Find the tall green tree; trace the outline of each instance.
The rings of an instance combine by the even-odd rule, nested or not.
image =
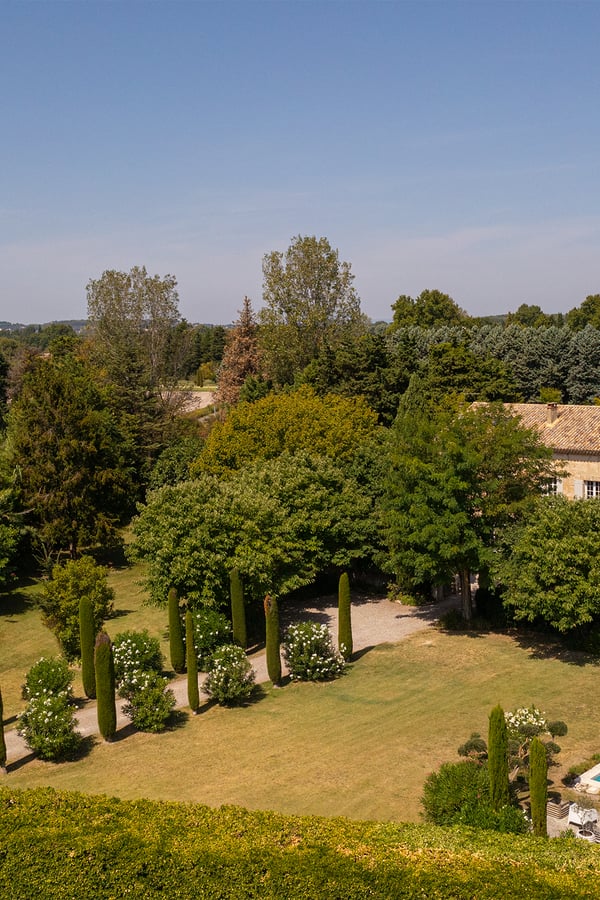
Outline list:
[[[508,734],[504,711],[501,706],[497,705],[491,711],[489,718],[488,743],[488,764],[490,784],[490,802],[493,810],[498,811],[508,804],[510,799],[509,790],[509,779]]]
[[[2,693],[0,688],[0,771],[6,771],[7,751],[4,733],[3,704]]]
[[[273,596],[266,594],[264,601],[264,606],[266,630],[266,652],[267,670],[269,678],[273,685],[279,685],[282,676],[280,646],[280,637],[279,612],[277,600]]]
[[[589,325],[595,328],[600,328],[600,294],[593,294],[586,297],[579,307],[575,307],[566,314],[566,321],[569,328],[578,331],[583,329]]]
[[[94,652],[96,632],[96,625],[94,617],[94,609],[92,601],[89,595],[82,595],[79,604],[79,617],[81,664],[81,672],[84,691],[87,698],[96,698],[96,689],[94,659]]]
[[[169,634],[170,658],[174,671],[179,674],[185,672],[185,650],[182,627],[178,595],[176,589],[172,587],[168,593],[168,612]]]
[[[532,826],[534,835],[542,837],[547,836],[547,773],[548,767],[546,747],[539,738],[534,737],[529,747],[529,764],[530,768],[529,781]]]
[[[349,263],[340,261],[338,251],[333,249],[327,239],[299,235],[293,239],[286,253],[273,251],[263,258],[263,298],[265,305],[259,316],[260,331],[259,337],[266,373],[277,384],[291,383],[296,373],[301,372],[310,361],[318,356],[324,346],[337,346],[343,339],[366,331],[366,320],[360,312],[360,302],[353,285],[354,277]]]
[[[246,650],[247,642],[246,618],[243,586],[238,568],[233,568],[230,572],[230,591],[232,623],[233,641]]]
[[[415,300],[407,295],[400,295],[392,306],[393,314],[393,320],[390,331],[409,326],[417,326],[423,328],[430,328],[440,325],[464,324],[468,322],[470,318],[466,312],[460,308],[450,296],[439,291],[425,289]]]
[[[95,669],[98,727],[101,735],[108,743],[112,740],[116,732],[117,716],[116,711],[114,662],[112,646],[109,636],[106,632],[102,631],[96,636],[95,647]]]
[[[351,618],[351,598],[349,577],[347,572],[343,572],[339,578],[338,593],[338,646],[341,654],[346,661],[351,660],[353,649],[353,642]]]
[[[186,637],[186,653],[187,687],[188,703],[194,715],[196,714],[199,706],[198,667],[194,636],[194,618],[190,609],[187,609],[185,617]]]

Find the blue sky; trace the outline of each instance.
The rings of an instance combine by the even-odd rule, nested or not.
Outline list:
[[[525,302],[539,304],[546,312],[566,311],[600,289],[600,124],[600,3],[596,2],[297,2],[94,2],[15,2],[0,0],[0,320],[38,322],[86,316],[85,284],[108,269],[145,265],[150,272],[177,276],[182,314],[192,322],[233,322],[245,294],[261,307],[262,256],[271,250],[285,250],[295,234],[326,236],[352,266],[364,313],[389,320],[395,297],[433,287],[445,291],[472,315],[506,312]]]

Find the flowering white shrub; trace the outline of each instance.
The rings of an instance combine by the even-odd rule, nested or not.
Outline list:
[[[344,672],[345,664],[343,657],[334,650],[329,630],[326,625],[312,622],[302,622],[288,627],[283,646],[283,654],[293,680],[324,680],[333,679]]]
[[[242,648],[232,644],[220,647],[213,654],[204,688],[205,692],[219,703],[225,705],[240,703],[249,698],[254,689],[255,674],[251,664]]]
[[[533,705],[528,708],[521,708],[505,713],[505,719],[510,737],[518,738],[522,736],[533,736],[544,733],[548,733],[548,723],[544,714]]]
[[[217,648],[230,642],[232,638],[232,630],[230,622],[224,614],[209,608],[202,608],[193,611],[194,623],[194,642],[199,670],[204,671],[210,664],[211,656]]]
[[[116,685],[120,697],[128,697],[134,688],[138,689],[132,681],[133,676],[141,672],[150,672],[157,673],[162,670],[163,660],[158,639],[150,636],[145,629],[143,632],[130,631],[118,634],[115,638],[113,644],[113,653]]]
[[[176,699],[173,691],[167,688],[168,680],[155,672],[139,670],[131,675],[128,682],[127,702],[123,708],[124,714],[130,718],[134,726],[139,730],[157,733],[165,730],[172,712],[176,704]]]
[[[26,676],[26,682],[23,688],[23,699],[28,699],[41,693],[46,692],[52,694],[66,692],[71,697],[73,675],[66,660],[61,657],[42,657],[31,667]]]
[[[39,755],[41,759],[55,761],[74,756],[80,748],[82,738],[75,729],[77,722],[74,716],[74,710],[70,703],[70,690],[65,690],[55,693],[43,690],[38,693],[30,696],[26,710],[21,714],[18,731],[23,737],[28,747]]]

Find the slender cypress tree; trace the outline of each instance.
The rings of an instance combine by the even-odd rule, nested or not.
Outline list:
[[[185,670],[185,652],[181,621],[177,592],[175,588],[170,588],[168,596],[169,636],[170,646],[170,654],[171,664],[175,672],[181,675]]]
[[[89,595],[80,597],[79,612],[80,642],[82,679],[85,696],[89,698],[96,698],[94,655],[95,629],[93,606]]]
[[[546,810],[547,800],[547,756],[546,749],[542,741],[535,737],[531,742],[529,750],[529,763],[530,771],[529,780],[531,815],[534,835],[547,837],[547,814]]]
[[[274,686],[280,683],[282,674],[281,665],[280,647],[279,616],[278,607],[276,599],[267,594],[264,601],[264,606],[266,626],[266,652],[267,670],[269,678]]]
[[[338,591],[338,646],[341,654],[347,662],[351,659],[353,647],[353,643],[351,617],[351,600],[349,579],[348,575],[345,571],[340,577]]]
[[[247,634],[243,587],[238,568],[233,568],[230,573],[230,586],[231,608],[233,635],[234,642],[238,644],[245,650],[247,646]]]
[[[194,641],[194,620],[192,612],[188,609],[185,616],[186,636],[187,687],[188,702],[194,716],[197,712],[199,705],[198,668],[196,652]]]
[[[4,734],[3,705],[2,694],[0,689],[0,771],[6,771],[7,752]]]
[[[490,781],[490,800],[492,808],[497,811],[509,803],[508,752],[508,736],[504,712],[502,706],[498,705],[492,709],[489,718],[488,745],[488,766]]]
[[[101,631],[96,638],[95,645],[95,670],[98,726],[100,733],[107,742],[112,740],[116,731],[116,717],[115,682],[114,664],[112,646],[109,636],[106,632]]]

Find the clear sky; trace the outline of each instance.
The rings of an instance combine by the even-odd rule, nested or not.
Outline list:
[[[364,311],[374,319],[391,319],[390,306],[401,292],[416,296],[425,288],[440,288],[473,315],[507,312],[525,302],[538,304],[547,312],[566,311],[600,289],[600,2],[323,2],[195,2],[127,0],[116,2],[15,2],[0,0],[0,319],[33,323],[86,316],[86,283],[106,270],[145,265],[150,273],[177,276],[182,314],[192,322],[233,322],[246,293],[260,308],[263,254],[286,249],[295,234],[325,236],[351,266]]]

